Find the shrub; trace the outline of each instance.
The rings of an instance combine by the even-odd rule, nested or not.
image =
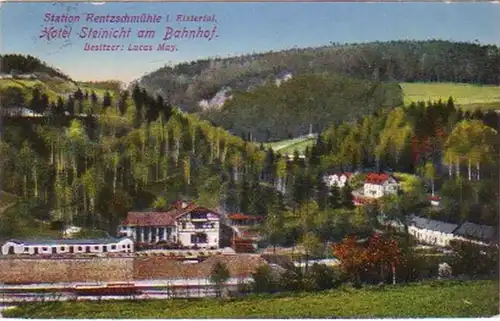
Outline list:
[[[333,268],[321,264],[314,264],[308,273],[308,277],[314,285],[315,289],[320,290],[325,290],[340,286],[340,281]]]
[[[253,282],[252,285],[254,292],[261,293],[273,293],[279,290],[277,281],[275,278],[271,269],[268,265],[263,265],[258,267],[254,273],[252,273]]]
[[[222,290],[224,285],[230,277],[230,273],[229,270],[225,264],[221,262],[216,262],[216,263],[213,267],[210,276],[210,281],[215,284],[217,296],[220,297],[222,293]]]
[[[279,282],[279,286],[280,290],[287,291],[298,291],[302,290],[303,286],[302,281],[303,276],[300,269],[298,268],[294,268],[290,269],[287,269],[281,276]]]
[[[484,246],[464,241],[453,240],[450,244],[455,254],[451,264],[453,274],[458,275],[465,274],[470,276],[485,275],[495,275],[497,272],[499,264],[499,254],[497,246]]]

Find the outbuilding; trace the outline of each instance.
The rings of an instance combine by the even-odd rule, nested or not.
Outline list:
[[[122,238],[92,239],[82,240],[74,239],[52,240],[19,240],[11,239],[4,244],[1,249],[3,255],[33,255],[46,254],[44,255],[59,254],[100,253],[115,253],[119,252],[126,253],[130,253],[134,252],[134,244],[133,240],[127,237]]]

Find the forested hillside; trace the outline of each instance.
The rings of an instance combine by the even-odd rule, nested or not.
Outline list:
[[[11,92],[8,100],[2,99],[3,106],[26,106],[40,113],[48,112],[46,117],[6,117],[2,118],[1,167],[2,190],[15,198],[0,214],[0,237],[37,236],[48,222],[66,223],[114,232],[118,223],[129,209],[161,208],[176,199],[187,198],[212,208],[266,216],[263,232],[271,244],[292,244],[317,238],[323,241],[342,238],[349,233],[369,231],[379,210],[401,217],[414,213],[456,222],[469,221],[498,226],[498,115],[493,111],[466,112],[456,107],[453,101],[420,102],[402,106],[400,87],[394,83],[360,79],[364,74],[343,76],[328,73],[304,72],[278,84],[260,86],[251,92],[237,91],[224,108],[209,114],[213,122],[184,113],[169,100],[151,94],[137,85],[128,91],[96,93],[79,89],[66,95],[49,99],[34,88]],[[397,171],[402,178],[403,194],[381,201],[378,207],[365,206],[354,208],[352,191],[363,181],[363,173],[349,186],[340,190],[327,188],[321,178],[325,171],[362,171],[368,168],[377,171]],[[242,134],[260,135],[263,141],[306,131],[310,123],[322,131],[313,147],[304,150],[305,158],[294,157],[293,161],[264,147],[238,138]],[[429,208],[428,195],[435,192],[442,197],[442,209]],[[176,67],[188,73],[196,74],[197,63]],[[474,45],[458,44],[459,48],[481,48]],[[218,123],[239,135],[234,135],[213,123]],[[487,81],[476,77],[461,81]],[[216,59],[206,64],[222,63]],[[352,47],[332,47],[347,50]],[[172,84],[171,91],[180,88]],[[294,54],[305,55],[306,50]]]
[[[189,115],[183,114],[163,101],[161,97],[154,99],[137,87],[130,96],[125,90],[115,102],[109,95],[106,101],[95,96],[77,96],[78,92],[70,97],[78,105],[87,106],[89,111],[86,115],[73,115],[74,111],[67,109],[67,100],[60,98],[62,111],[70,111],[67,117],[63,112],[52,113],[50,117],[37,118],[19,117],[7,117],[3,119],[4,131],[2,137],[2,190],[20,196],[23,200],[1,215],[1,233],[3,237],[37,234],[44,222],[62,222],[90,228],[103,229],[114,233],[116,226],[129,209],[162,208],[172,201],[183,197],[197,200],[200,204],[214,208],[225,202],[228,208],[237,209],[239,202],[247,202],[246,198],[232,195],[240,191],[240,177],[244,167],[247,178],[259,175],[264,154],[255,145],[247,143],[223,130]],[[276,194],[269,193],[268,188],[256,184],[254,191],[266,198],[277,198]],[[257,200],[264,206],[268,202]],[[41,104],[30,101],[30,105]]]
[[[361,80],[348,77],[313,74],[304,74],[293,78],[277,86],[273,83],[258,88],[251,92],[241,91],[235,93],[232,99],[228,100],[222,108],[201,112],[200,117],[209,119],[216,124],[228,129],[236,135],[246,137],[250,136],[259,141],[271,141],[290,138],[309,133],[311,125],[313,131],[320,132],[331,123],[349,122],[385,107],[390,108],[403,105],[403,95],[399,84],[386,84],[378,82]]]
[[[73,82],[69,76],[65,74],[61,71],[53,67],[48,65],[44,62],[37,58],[30,55],[10,54],[0,55],[0,72],[3,73],[23,74],[32,73],[43,73],[49,76],[54,77],[58,77],[65,80]]]
[[[327,46],[312,48],[304,48],[255,54],[251,54],[228,58],[207,59],[177,65],[173,67],[167,66],[142,77],[139,81],[149,92],[162,95],[187,111],[197,110],[198,101],[211,97],[222,88],[227,86],[235,90],[244,90],[272,82],[286,71],[294,75],[313,72],[334,74],[338,73],[359,78],[384,81],[411,82],[457,82],[487,84],[500,84],[500,76],[497,72],[500,68],[500,49],[496,46],[433,40],[428,41],[403,41],[377,42],[362,44],[334,44]]]

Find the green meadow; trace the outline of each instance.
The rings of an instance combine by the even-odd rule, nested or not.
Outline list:
[[[183,299],[136,301],[116,301],[27,303],[14,309],[3,311],[5,317],[24,318],[86,318],[103,319],[126,318],[275,318],[416,318],[432,317],[439,318],[464,317],[490,317],[498,314],[499,309],[498,290],[498,281],[489,280],[487,281],[439,281],[420,283],[367,287],[362,289],[355,289],[347,286],[325,292],[270,295],[252,295],[245,298],[223,299]]]
[[[486,109],[500,109],[500,86],[488,85],[479,85],[455,83],[400,83],[403,89],[405,106],[414,101],[435,101],[440,100],[447,101],[450,96],[454,98],[455,104],[466,110],[473,110],[477,108]]]

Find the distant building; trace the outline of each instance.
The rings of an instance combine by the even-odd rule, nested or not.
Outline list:
[[[432,206],[439,206],[441,201],[441,197],[439,196],[435,196],[436,195],[432,196],[428,196],[430,197],[428,198]]]
[[[364,197],[373,198],[380,198],[386,195],[397,194],[399,189],[399,185],[395,178],[387,174],[383,173],[369,173],[365,180],[363,191]]]
[[[83,230],[82,229],[81,227],[73,226],[69,226],[65,228],[63,232],[63,237],[66,238],[70,238],[79,233]]]
[[[242,226],[252,226],[256,225],[264,220],[263,216],[248,215],[240,213],[232,213],[228,215],[231,225]]]
[[[498,236],[496,231],[495,231],[494,227],[486,225],[481,225],[469,222],[464,222],[454,233],[456,239],[461,240],[468,241],[485,245],[493,243],[498,240]]]
[[[197,205],[191,202],[185,201],[177,201],[172,204],[170,209],[164,212],[129,212],[126,218],[119,227],[119,234],[131,237],[134,241],[139,242],[153,244],[157,243],[161,241],[179,244],[184,247],[219,248],[221,235],[220,220],[220,214],[212,210]]]
[[[326,185],[331,188],[335,185],[340,188],[343,188],[353,174],[354,173],[346,172],[344,173],[328,173],[324,175],[323,179]]]
[[[5,107],[7,108],[2,108],[1,111],[2,115],[6,116],[7,117],[42,117],[44,116],[38,113],[37,113],[30,109],[23,107]]]
[[[129,238],[121,238],[117,239],[114,238],[104,239],[75,240],[71,239],[61,240],[55,240],[25,241],[12,239],[6,242],[2,247],[2,255],[37,255],[44,254],[48,255],[55,254],[60,254],[109,253],[116,253],[120,252],[125,253],[130,253],[134,252],[134,242]]]
[[[13,77],[11,74],[1,73],[0,74],[0,79],[12,79]]]
[[[252,228],[260,223],[264,220],[264,217],[260,216],[241,214],[243,213],[232,213],[227,216],[232,226],[233,232],[231,247],[238,253],[248,253],[255,252],[258,246],[257,245],[258,241],[261,240],[260,234]]]
[[[454,231],[458,228],[458,225],[416,216],[412,216],[409,221],[408,228],[408,232],[416,238],[416,239],[422,243],[444,247],[448,246],[450,245],[450,241],[455,239]]]

